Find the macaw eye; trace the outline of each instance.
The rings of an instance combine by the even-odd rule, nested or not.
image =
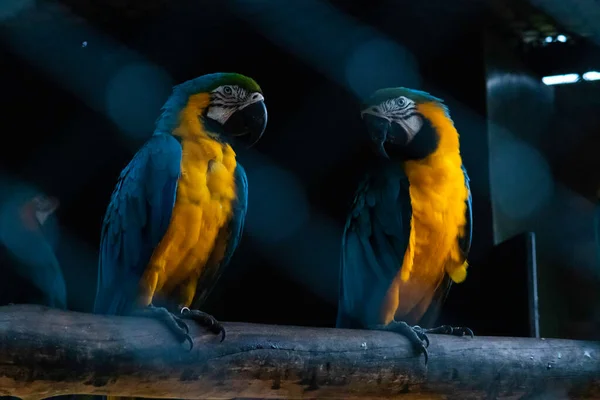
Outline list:
[[[407,105],[407,99],[404,97],[400,97],[396,99],[396,103],[399,107],[403,107]]]
[[[233,93],[233,89],[229,86],[224,86],[223,90],[224,94],[229,95],[231,95]]]

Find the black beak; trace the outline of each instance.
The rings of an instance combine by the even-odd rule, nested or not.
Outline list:
[[[370,114],[364,114],[363,119],[367,125],[367,129],[371,139],[371,141],[375,148],[375,151],[380,155],[385,158],[390,158],[386,151],[384,147],[390,127],[391,123],[387,119],[377,116]]]
[[[248,136],[250,143],[250,147],[256,143],[262,136],[266,128],[268,116],[266,107],[264,101],[258,101],[247,106],[235,112],[226,122],[223,127],[228,134],[238,137],[244,137]]]

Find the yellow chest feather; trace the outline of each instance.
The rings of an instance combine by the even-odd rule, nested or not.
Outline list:
[[[229,145],[221,143],[205,130],[200,117],[210,102],[209,93],[199,93],[191,96],[179,115],[179,125],[173,130],[172,135],[180,138],[182,148],[181,173],[178,182],[175,204],[167,231],[153,253],[148,266],[140,282],[139,305],[146,306],[153,301],[156,294],[182,306],[190,306],[194,298],[199,277],[213,256],[219,259],[224,250],[222,229],[232,217],[233,203],[236,198],[235,172],[236,166],[236,154]]]
[[[177,196],[174,213],[178,212],[178,208],[191,206],[190,207],[199,209],[193,218],[203,218],[218,225],[222,225],[224,219],[229,219],[231,212],[231,205],[236,196],[234,174],[236,166],[235,153],[229,145],[223,145],[211,140],[194,141],[190,140],[182,140],[182,151],[181,176],[178,183]]]
[[[460,158],[457,153],[456,157],[440,158],[434,161],[445,167],[439,168],[426,162],[433,160],[414,161],[405,163],[405,170],[409,178],[410,184],[409,190],[412,208],[411,228],[409,240],[400,271],[387,293],[381,309],[381,319],[383,323],[389,323],[395,317],[416,323],[428,308],[436,289],[446,272],[455,280],[462,280],[461,271],[465,271],[465,261],[459,247],[458,240],[464,233],[467,192],[462,171]]]
[[[455,156],[444,155],[436,156],[436,160],[406,162],[405,167],[410,183],[410,193],[412,209],[411,234],[408,251],[412,256],[412,261],[405,258],[401,274],[401,280],[406,281],[412,276],[419,281],[424,278],[431,282],[439,282],[446,271],[455,279],[455,271],[463,266],[464,259],[459,246],[458,238],[464,236],[464,228],[466,221],[466,200],[468,195],[462,170],[460,157],[456,154]]]
[[[435,151],[424,159],[405,162],[403,166],[410,183],[409,190],[412,209],[411,227],[408,244],[399,274],[389,288],[382,305],[380,318],[383,323],[388,323],[396,317],[415,324],[426,312],[446,272],[454,282],[462,282],[466,277],[466,262],[459,246],[459,238],[463,237],[466,223],[466,202],[468,195],[459,149],[459,136],[451,120],[443,108],[431,102],[418,105],[420,113],[428,118],[439,135],[439,142]]]
[[[163,273],[159,275],[157,291],[167,294],[180,284],[197,279],[215,247],[215,243],[220,230],[231,219],[236,193],[234,173],[236,166],[235,154],[231,147],[207,138],[198,140],[182,139],[181,175],[178,183],[176,199],[170,224],[160,246],[162,250],[153,254],[158,258],[154,262],[162,267]]]

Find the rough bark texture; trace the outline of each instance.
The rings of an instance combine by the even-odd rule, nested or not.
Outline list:
[[[111,317],[55,310],[37,306],[0,306],[0,394],[32,399],[62,394],[104,394],[149,397],[180,398],[230,398],[239,397],[284,398],[373,398],[398,396],[402,398],[505,398],[516,399],[528,395],[556,398],[600,398],[600,343],[564,340],[490,337],[462,338],[431,334],[430,359],[426,368],[423,357],[416,357],[406,339],[394,333],[232,323],[226,323],[227,337],[221,344],[217,337],[192,324],[191,333],[197,343],[191,352],[179,344],[160,322],[145,318]]]

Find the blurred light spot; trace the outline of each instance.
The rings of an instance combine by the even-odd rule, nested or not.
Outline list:
[[[289,172],[274,166],[263,166],[248,171],[249,190],[248,211],[246,226],[250,235],[265,243],[275,243],[291,235],[299,229],[309,219],[309,207],[304,189],[299,181]]]
[[[550,36],[548,36],[545,38],[545,42],[547,43],[551,43],[553,40],[554,39]]]
[[[590,270],[594,270],[596,266],[597,252],[595,239],[594,241],[593,238],[586,240],[581,237],[577,237],[578,240],[568,240],[570,245],[568,249],[568,254],[565,258],[570,261],[572,265],[576,265],[582,268],[588,267]],[[580,231],[577,233],[581,233],[581,229]]]
[[[107,85],[106,94],[106,107],[109,117],[125,132],[136,139],[146,138],[154,131],[154,123],[159,114],[161,108],[170,94],[173,85],[170,76],[162,69],[151,65],[143,64],[131,64],[122,68],[115,74]]]
[[[571,74],[557,75],[551,76],[547,76],[542,78],[542,82],[547,85],[551,85],[564,84],[579,82],[580,78],[579,74],[575,74],[573,73]]]
[[[364,98],[379,88],[398,86],[418,87],[420,82],[416,63],[412,54],[390,40],[382,39],[373,39],[358,46],[347,60],[345,68],[346,79],[350,87],[360,98]]]
[[[488,97],[488,120],[498,123],[510,132],[516,137],[523,137],[543,141],[547,134],[549,120],[554,113],[554,102],[555,94],[553,88],[542,83],[539,78],[524,72],[517,72],[503,73],[495,72],[487,79]],[[520,107],[514,107],[517,103]],[[494,129],[491,125],[490,129]]]
[[[499,208],[509,217],[515,219],[522,219],[530,217],[543,203],[549,199],[553,188],[553,182],[550,169],[546,161],[538,151],[525,143],[507,137],[502,139],[498,138],[498,143],[492,154],[491,161],[491,173],[494,184],[494,192]]]
[[[583,79],[587,81],[591,81],[600,80],[600,72],[596,71],[590,71],[583,74]]]
[[[87,47],[88,43],[87,41],[83,41],[81,45],[82,49],[83,48]]]
[[[567,40],[566,36],[561,34],[557,36],[556,40],[560,42],[565,43]]]
[[[31,7],[35,5],[35,0],[2,0],[0,3],[0,21],[6,20],[16,16],[18,14],[23,10],[27,8]]]

